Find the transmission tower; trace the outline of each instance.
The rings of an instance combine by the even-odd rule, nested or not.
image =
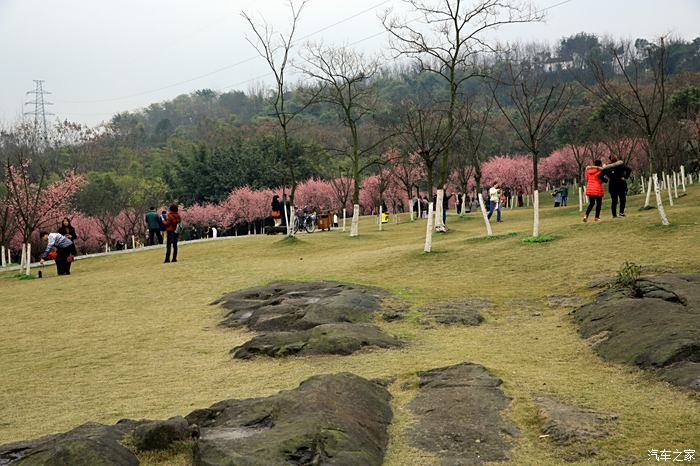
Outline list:
[[[53,103],[49,102],[44,99],[44,95],[52,93],[43,89],[44,80],[34,80],[35,85],[35,89],[27,92],[26,94],[34,94],[34,100],[32,101],[25,102],[25,105],[34,104],[34,111],[25,112],[25,115],[33,115],[34,119],[35,143],[36,147],[44,147],[48,140],[48,133],[47,116],[55,115],[53,113],[49,113],[45,110],[47,105],[53,105]]]

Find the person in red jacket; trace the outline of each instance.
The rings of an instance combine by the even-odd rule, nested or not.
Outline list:
[[[589,199],[589,203],[583,221],[587,222],[590,213],[594,206],[596,208],[594,221],[599,223],[603,196],[605,195],[603,184],[605,180],[602,170],[602,160],[595,160],[593,166],[588,166],[586,169],[586,180],[587,184],[585,193]]]
[[[178,206],[174,204],[169,207],[169,211],[165,220],[164,224],[167,235],[166,254],[164,262],[167,263],[171,262],[170,258],[171,250],[171,246],[173,251],[172,262],[177,262],[177,254],[178,250],[177,246],[179,233],[178,231],[178,226],[181,222],[181,218],[178,212]]]

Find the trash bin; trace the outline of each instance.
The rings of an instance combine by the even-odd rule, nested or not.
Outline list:
[[[331,228],[332,219],[330,214],[328,213],[322,213],[317,216],[316,223],[317,228],[321,230],[330,230]]]
[[[383,212],[381,216],[381,222],[384,224],[389,222],[389,214],[385,212]]]

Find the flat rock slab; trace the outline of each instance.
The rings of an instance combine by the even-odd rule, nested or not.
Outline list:
[[[388,438],[387,429],[391,421],[390,394],[383,386],[350,373],[315,376],[301,383],[297,389],[282,392],[266,398],[222,401],[206,409],[197,410],[186,416],[187,422],[199,426],[201,436],[195,447],[194,462],[195,466],[230,466],[307,465],[378,466],[382,464]]]
[[[605,360],[635,365],[640,368],[650,370],[663,379],[681,386],[700,390],[700,320],[700,275],[666,275],[639,279],[634,288],[612,287],[601,292],[593,302],[571,312],[582,337],[588,339],[596,352]]]
[[[612,423],[618,419],[616,415],[596,411],[566,404],[551,396],[545,395],[535,396],[535,402],[538,408],[538,413],[543,434],[548,436],[551,440],[560,445],[582,442],[596,438],[601,438],[609,436]]]
[[[416,418],[416,422],[408,431],[409,442],[412,446],[438,454],[443,465],[480,465],[486,462],[506,460],[506,453],[513,447],[506,437],[519,435],[516,427],[502,417],[501,412],[509,406],[511,400],[504,395],[499,387],[502,381],[482,366],[469,363],[464,363],[419,373],[419,393],[408,406]]]
[[[92,422],[81,425],[72,430],[65,433],[46,436],[33,440],[17,442],[0,446],[0,465],[29,466],[134,466],[139,464],[137,457],[130,451],[119,443],[122,439],[132,431],[140,423],[135,421],[123,421],[113,426],[109,426]]]
[[[297,282],[279,281],[267,285],[226,294],[211,304],[220,304],[226,311],[221,325],[228,327],[240,327],[245,326],[254,331],[277,331],[306,330],[322,324],[349,322],[370,322],[374,312],[379,310],[387,293],[375,288],[324,281],[310,282]]]
[[[261,334],[231,351],[234,358],[247,359],[262,355],[274,357],[283,357],[293,355],[303,356],[321,354],[331,354],[348,355],[368,346],[386,348],[398,347],[403,345],[402,341],[386,333],[375,325],[358,323],[340,323],[338,324],[323,324],[308,330],[289,332],[274,332]]]
[[[481,311],[491,306],[491,302],[487,300],[477,299],[467,299],[463,300],[455,300],[428,304],[418,309],[428,319],[441,324],[452,325],[459,325],[476,326],[481,324],[484,320]]]

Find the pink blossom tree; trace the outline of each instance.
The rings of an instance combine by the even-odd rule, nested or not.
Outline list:
[[[404,190],[406,196],[407,204],[411,212],[411,217],[413,220],[413,211],[410,207],[414,189],[425,176],[422,160],[417,153],[407,153],[394,148],[384,153],[384,158],[390,171],[394,181],[393,185],[400,187]],[[395,198],[397,193],[393,193]]]
[[[299,206],[306,206],[323,211],[331,211],[336,203],[335,199],[336,194],[331,182],[312,178],[298,184],[296,198]]]

